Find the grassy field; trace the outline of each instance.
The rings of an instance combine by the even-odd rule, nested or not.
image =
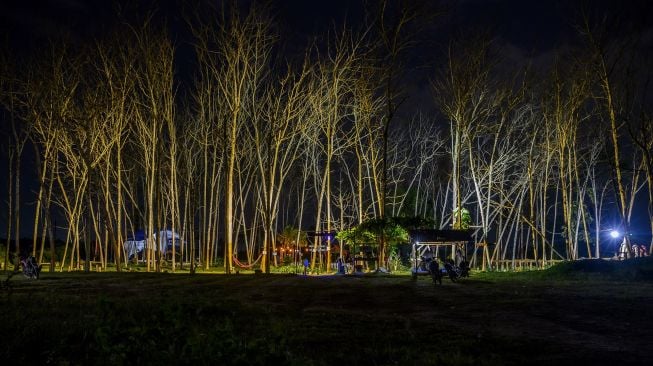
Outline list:
[[[455,283],[446,280],[436,288],[426,276],[414,281],[404,275],[324,276],[264,275],[207,275],[128,273],[43,273],[39,280],[2,276],[0,331],[1,337],[0,364],[74,364],[316,365],[443,365],[568,364],[650,364],[653,321],[653,261],[646,259],[622,262],[586,261],[562,264],[546,271],[519,273],[473,273],[472,277]]]

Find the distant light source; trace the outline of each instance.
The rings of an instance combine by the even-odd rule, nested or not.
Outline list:
[[[620,232],[616,230],[612,230],[610,233],[610,235],[611,237],[616,239],[617,238],[621,236]]]

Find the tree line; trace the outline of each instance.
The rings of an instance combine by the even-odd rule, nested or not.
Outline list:
[[[89,269],[89,254],[95,252],[103,269],[112,264],[119,271],[129,264],[123,245],[129,235],[142,228],[148,237],[144,258],[147,270],[161,271],[162,253],[154,242],[155,233],[165,227],[181,235],[181,245],[172,244],[171,270],[185,265],[208,268],[221,259],[228,274],[236,270],[235,262],[258,263],[265,273],[278,263],[277,253],[281,242],[306,240],[301,231],[341,231],[369,220],[403,216],[427,218],[434,229],[459,228],[462,210],[468,210],[476,243],[489,243],[488,263],[531,258],[541,266],[552,260],[611,255],[604,234],[606,226],[620,227],[629,246],[638,201],[647,200],[649,232],[653,232],[653,131],[651,115],[645,39],[623,27],[615,38],[612,20],[583,13],[578,20],[578,44],[560,49],[547,65],[515,65],[502,55],[501,44],[481,32],[455,34],[428,64],[431,105],[414,107],[405,84],[425,20],[419,9],[389,1],[369,8],[362,24],[334,26],[299,52],[289,52],[269,10],[261,7],[215,9],[186,15],[193,57],[191,76],[178,73],[179,47],[167,29],[152,19],[122,25],[108,35],[80,45],[60,37],[24,59],[3,51],[0,72],[1,98],[5,116],[4,156],[8,164],[8,190],[5,194],[7,237],[19,254],[20,210],[26,203],[22,169],[36,169],[37,183],[31,253],[43,262],[45,252],[55,253],[53,215],[64,218],[65,248],[60,259],[50,254],[51,269]],[[331,254],[322,259],[314,248],[310,265],[330,267]],[[388,247],[383,239],[378,245],[379,266],[387,266]],[[24,161],[25,150],[34,148],[36,160],[32,165]]]

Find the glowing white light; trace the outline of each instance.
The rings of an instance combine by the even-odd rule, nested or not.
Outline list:
[[[621,236],[621,235],[618,230],[613,230],[610,232],[610,236],[613,238],[617,238]]]

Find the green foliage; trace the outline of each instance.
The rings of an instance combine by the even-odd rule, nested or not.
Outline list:
[[[398,246],[409,242],[408,230],[426,228],[434,226],[432,220],[426,219],[419,217],[405,217],[393,217],[382,219],[378,218],[374,219],[369,219],[354,227],[346,230],[340,231],[336,236],[339,241],[352,244],[363,245],[368,245],[373,247],[377,247],[382,239],[385,239],[389,255],[398,257]]]
[[[368,244],[376,244],[376,238],[374,234],[358,225],[349,229],[343,230],[337,233],[336,237],[338,241],[347,243]]]
[[[0,243],[0,266],[3,266],[4,264],[4,260],[6,252],[6,244],[4,243]]]
[[[277,240],[280,245],[284,246],[288,246],[288,247],[296,245],[297,237],[299,233],[299,242],[300,240],[299,246],[307,246],[307,236],[306,232],[302,231],[295,227],[290,226],[286,226],[281,233],[277,233]]]
[[[469,228],[472,223],[470,212],[465,208],[461,209],[457,208],[453,211],[454,223],[453,228],[457,230],[465,230]]]
[[[408,226],[413,218],[400,218],[378,219],[370,219],[350,229],[341,231],[337,235],[338,240],[350,243],[365,244],[375,246],[379,243],[382,238],[385,238],[386,243],[391,247],[408,241],[408,232],[404,225]]]
[[[578,222],[578,225],[584,225],[577,220],[580,213],[578,202],[572,202],[572,208],[570,222],[574,225]],[[584,202],[583,204],[583,216],[589,228],[595,219],[592,215],[592,210],[588,208]],[[563,239],[568,239],[568,226],[563,223],[561,235]],[[582,235],[578,237],[578,241],[584,243],[586,238]],[[590,243],[592,243],[594,238],[590,235]]]
[[[426,229],[433,228],[435,224],[434,220],[431,218],[427,218],[419,216],[403,216],[399,217],[394,217],[390,219],[400,225],[409,230],[412,229]]]
[[[290,259],[289,263],[284,263],[283,265],[277,266],[272,266],[271,269],[271,273],[289,274],[302,273],[303,269],[303,265],[302,265],[301,261],[296,264],[291,261]]]

